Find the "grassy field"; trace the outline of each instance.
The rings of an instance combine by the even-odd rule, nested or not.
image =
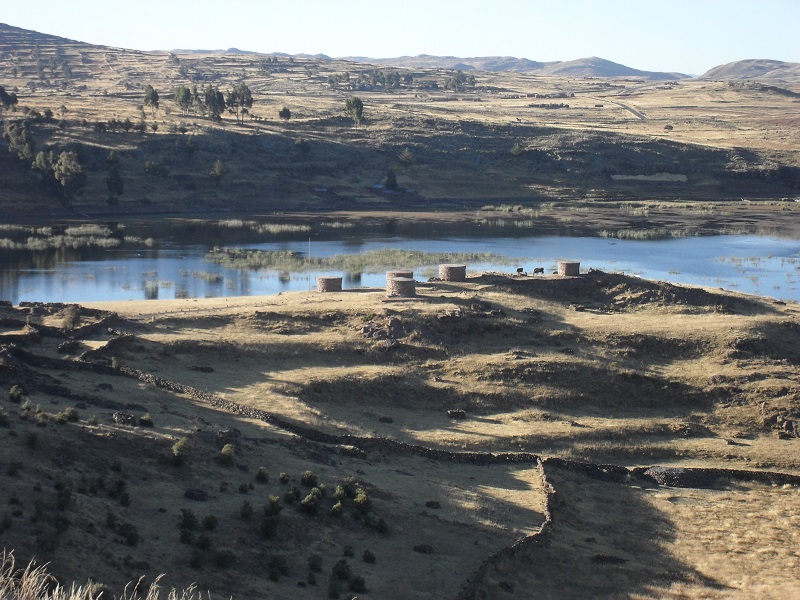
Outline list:
[[[2,376],[6,387],[19,386],[2,405],[4,452],[0,465],[7,502],[0,539],[23,562],[37,556],[63,583],[91,577],[117,591],[144,574],[146,583],[166,572],[163,585],[182,589],[194,582],[215,597],[330,597],[366,586],[368,597],[393,598],[504,597],[511,589],[515,597],[780,597],[800,572],[793,524],[798,486],[721,478],[699,487],[676,488],[634,478],[607,482],[539,458],[641,467],[709,467],[800,475],[796,437],[784,435],[783,421],[797,421],[798,305],[593,272],[576,278],[481,275],[462,283],[419,283],[417,299],[386,299],[383,290],[283,294],[275,297],[100,303],[76,311],[58,306],[3,308]],[[549,541],[508,554],[503,550],[534,536],[550,518]],[[175,444],[183,438],[190,449],[181,461]]]

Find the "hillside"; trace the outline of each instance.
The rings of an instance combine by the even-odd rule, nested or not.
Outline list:
[[[775,60],[759,59],[750,59],[737,61],[714,67],[702,75],[701,79],[718,80],[727,80],[750,79],[775,83],[789,83],[795,85],[800,84],[800,63],[793,63]]]
[[[577,77],[599,77],[603,78],[636,77],[648,80],[669,80],[684,79],[689,76],[678,73],[669,73],[638,70],[600,58],[595,57],[566,61],[537,62],[525,58],[492,56],[484,57],[466,57],[420,55],[389,58],[343,57],[342,60],[371,64],[408,68],[422,68],[431,69],[436,68],[487,71],[514,71],[538,74]]]
[[[323,58],[270,55],[143,52],[89,45],[0,25],[0,85],[17,96],[17,104],[1,112],[6,139],[0,141],[0,166],[9,185],[0,196],[0,204],[9,216],[103,215],[281,210],[427,210],[445,207],[479,207],[487,203],[590,200],[792,198],[800,188],[800,143],[793,97],[714,82],[688,80],[650,81],[627,71],[629,78],[585,76],[586,61],[547,66],[560,74],[418,69],[402,70]],[[78,194],[59,194],[57,185],[30,166],[38,152],[75,152],[86,179]],[[226,110],[213,119],[203,104],[209,88],[224,95],[244,83],[254,100],[240,115]],[[356,95],[363,99],[364,115],[358,125],[345,111],[345,100]],[[148,84],[160,95],[159,107],[143,105]],[[191,100],[182,107],[174,102],[175,88],[184,86]],[[614,72],[619,66],[594,58],[589,66]],[[383,189],[390,171],[396,176],[398,190]],[[114,192],[108,190],[110,171],[120,175]]]
[[[21,565],[36,555],[63,582],[93,580],[113,593],[144,575],[143,586],[165,572],[163,584],[183,588],[193,582],[216,598],[336,598],[348,592],[389,599],[540,597],[637,596],[696,598],[789,594],[798,570],[794,539],[800,467],[797,460],[799,307],[715,290],[702,290],[596,272],[575,277],[477,274],[462,282],[419,282],[415,298],[388,298],[380,288],[328,294],[296,293],[270,297],[103,303],[82,307],[35,304],[1,307],[0,379],[10,395],[0,403],[0,471],[5,507],[0,513],[0,545],[13,549]],[[563,564],[583,565],[566,577]]]

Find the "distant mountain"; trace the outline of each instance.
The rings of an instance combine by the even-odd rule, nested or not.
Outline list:
[[[748,79],[772,82],[787,82],[800,83],[800,63],[795,63],[765,59],[747,59],[733,62],[714,67],[702,75],[701,79],[722,80],[729,80]]]
[[[645,71],[635,69],[597,57],[586,58],[570,61],[539,62],[523,58],[491,56],[485,57],[474,57],[436,56],[424,55],[391,58],[373,58],[354,56],[341,58],[355,62],[409,68],[434,68],[491,71],[511,71],[528,72],[546,75],[554,75],[580,77],[634,77],[655,80],[672,80],[689,78],[686,74]]]

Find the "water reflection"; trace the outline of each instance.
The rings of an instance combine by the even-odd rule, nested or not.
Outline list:
[[[608,271],[620,271],[652,279],[726,288],[789,300],[800,300],[800,245],[799,241],[757,236],[722,236],[651,241],[639,241],[557,236],[543,237],[445,237],[442,231],[428,238],[399,236],[352,236],[339,232],[340,239],[314,240],[311,245],[312,256],[321,257],[387,248],[433,252],[485,252],[516,258],[515,264],[528,272],[540,266],[548,273],[555,269],[558,259],[580,260],[584,269],[597,268]],[[242,238],[234,229],[232,237],[216,236],[204,244],[169,244],[157,249],[61,249],[45,252],[3,252],[0,256],[0,299],[13,301],[73,301],[183,298],[274,294],[279,292],[316,289],[316,276],[343,276],[343,288],[382,287],[386,284],[384,271],[356,273],[329,271],[256,271],[224,268],[204,261],[205,253],[216,244],[233,245]],[[308,253],[309,239],[302,234],[297,238],[268,243],[241,243],[241,247]],[[467,273],[490,270],[513,272],[514,267],[489,264],[470,264]],[[414,267],[416,277],[421,280],[436,274],[436,264],[426,268]],[[397,231],[397,223],[386,226]]]

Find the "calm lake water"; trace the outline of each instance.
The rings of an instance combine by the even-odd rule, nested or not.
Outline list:
[[[582,270],[593,268],[627,273],[650,279],[717,287],[786,300],[800,300],[800,241],[750,235],[699,237],[653,241],[636,241],[583,237],[441,237],[422,239],[394,236],[348,236],[344,232],[338,240],[311,240],[311,254],[319,257],[385,248],[411,249],[432,252],[487,252],[515,259],[513,265],[471,264],[467,267],[468,274],[486,270],[513,272],[518,265],[528,271],[539,266],[549,272],[555,269],[558,259],[580,260]],[[0,299],[13,301],[76,302],[113,300],[189,298],[276,294],[285,291],[298,291],[316,287],[315,278],[322,275],[344,276],[344,288],[385,287],[385,270],[372,273],[258,271],[226,268],[206,262],[204,256],[211,246],[202,244],[180,245],[176,242],[162,244],[158,249],[64,250],[37,253],[23,252],[0,255]],[[227,246],[308,253],[309,242],[307,238],[267,243],[231,244]],[[420,281],[436,274],[436,265],[415,269],[415,278]]]

